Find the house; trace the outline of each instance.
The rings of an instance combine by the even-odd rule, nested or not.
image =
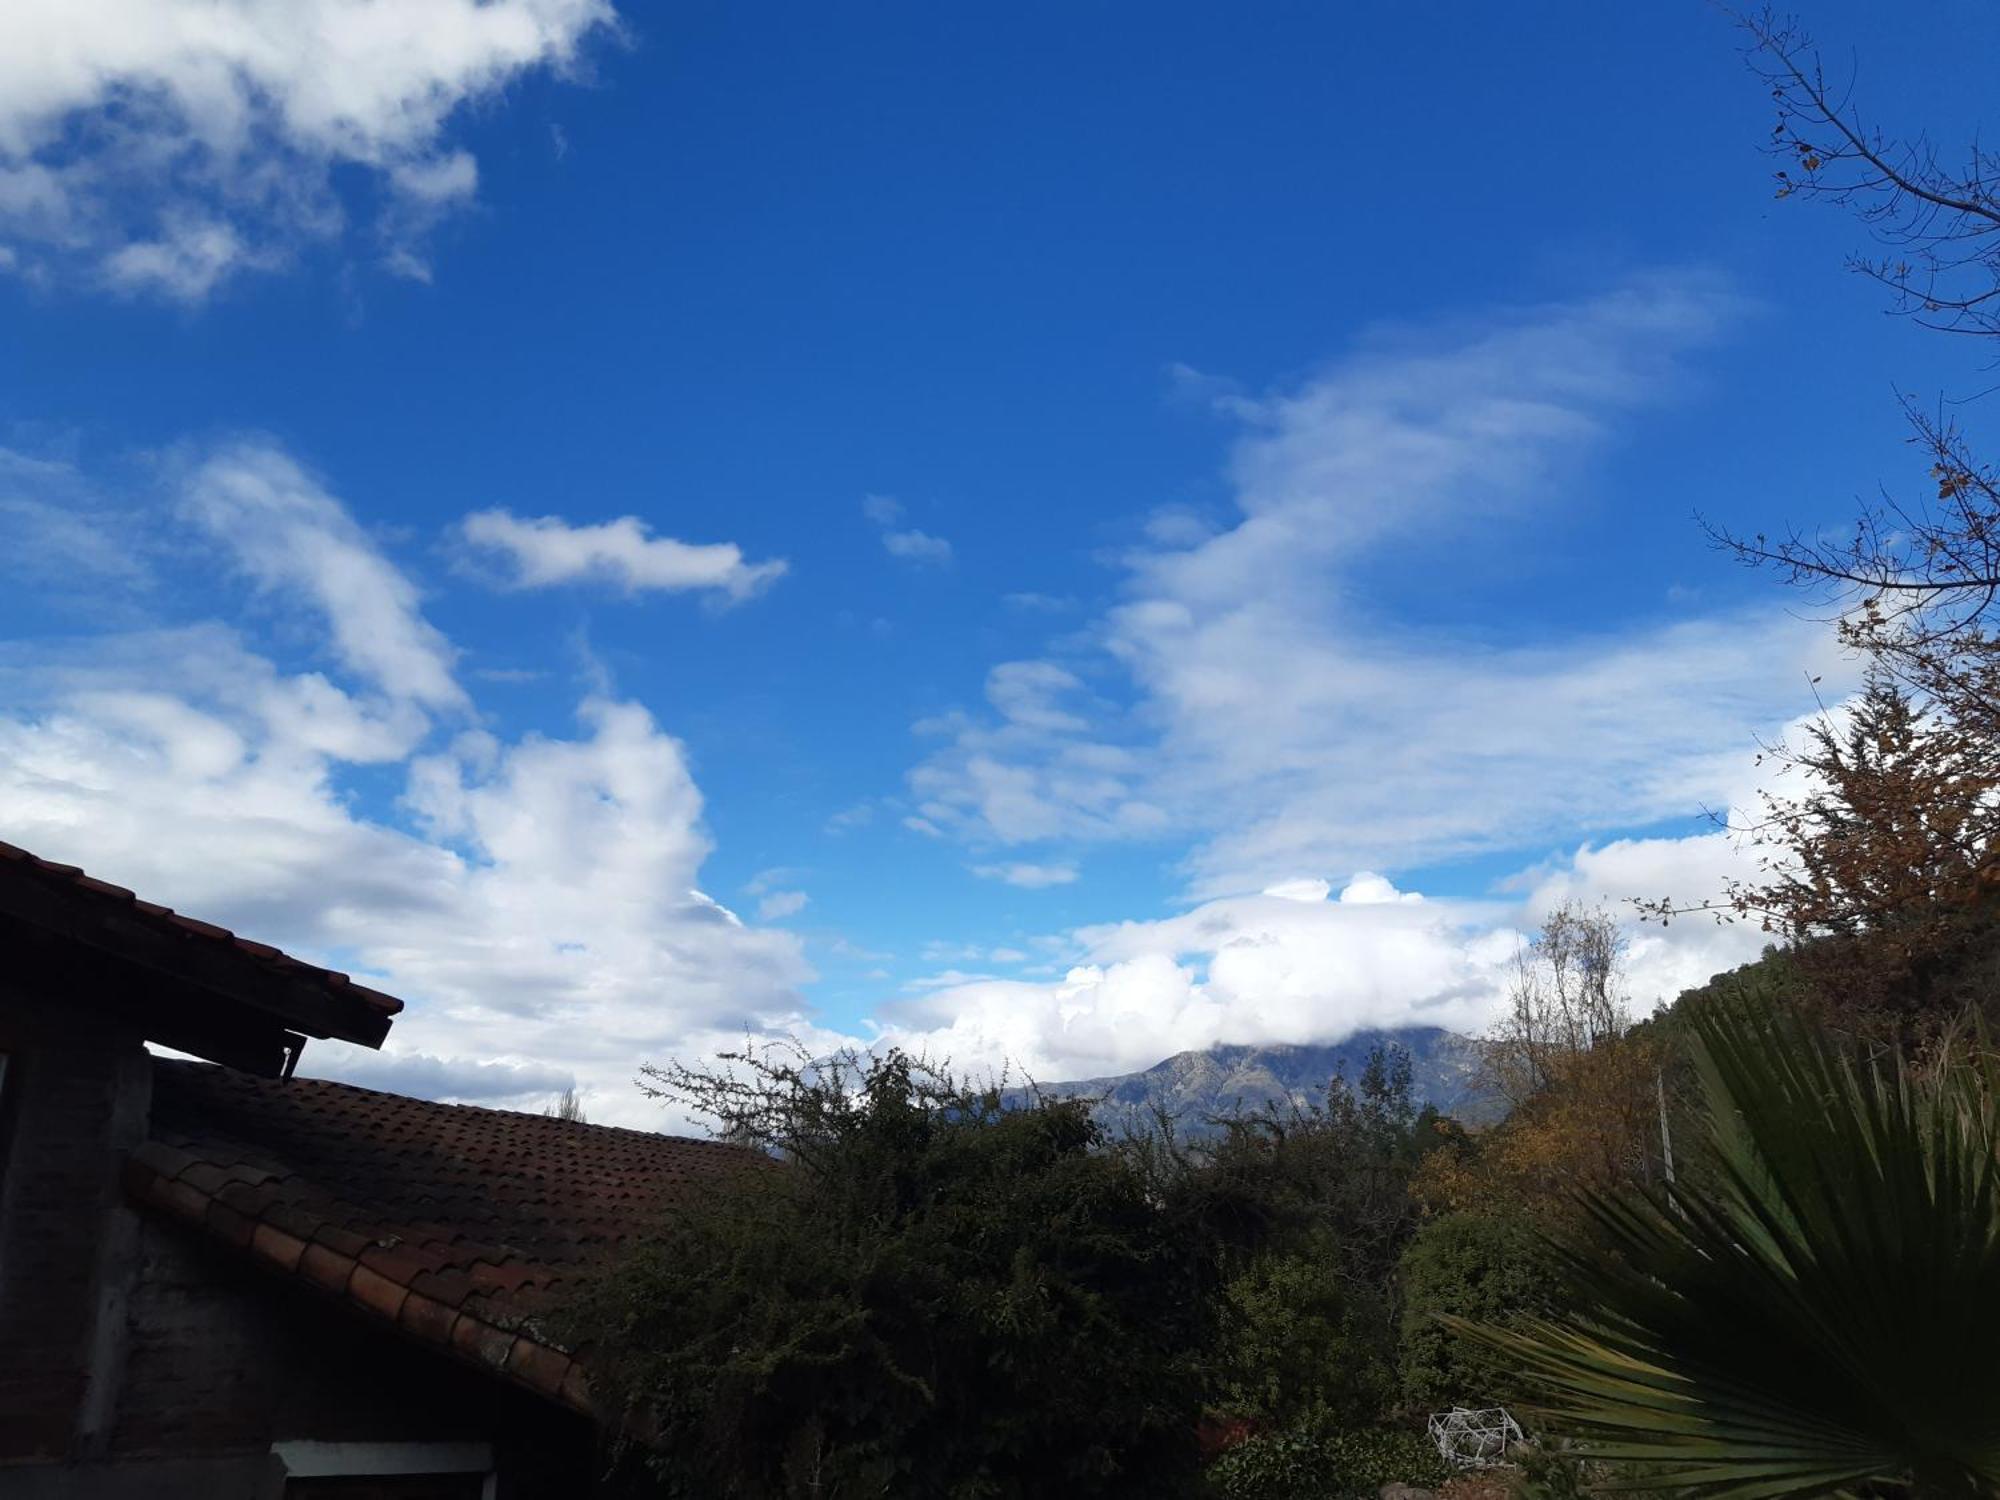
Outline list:
[[[604,1450],[584,1368],[544,1322],[566,1287],[644,1230],[676,1196],[702,1190],[743,1161],[739,1148],[505,1111],[448,1105],[292,1076],[302,1048],[321,1038],[379,1047],[402,1005],[395,998],[0,843],[0,1497],[250,1500],[526,1500],[591,1494]]]

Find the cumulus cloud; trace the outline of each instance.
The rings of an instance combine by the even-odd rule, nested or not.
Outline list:
[[[477,1100],[512,1107],[531,1107],[544,1097],[577,1087],[574,1074],[560,1067],[440,1058],[417,1052],[382,1053],[347,1048],[338,1070],[340,1080],[376,1090],[437,1099]],[[303,1057],[299,1071],[308,1076],[328,1076],[318,1068],[318,1054],[310,1049]]]
[[[198,301],[233,274],[282,266],[304,245],[358,230],[391,271],[427,277],[422,238],[437,219],[472,200],[479,178],[474,157],[449,139],[460,109],[536,69],[572,70],[589,38],[617,24],[610,0],[429,0],[424,4],[385,5],[353,0],[17,0],[0,11],[0,264],[38,278],[82,279],[122,291]],[[369,222],[356,224],[358,199],[336,189],[337,172],[367,173],[381,205]]]
[[[255,583],[304,597],[330,645],[330,672],[290,672],[220,621],[0,648],[0,837],[363,976],[410,1002],[382,1056],[323,1042],[307,1050],[307,1067],[390,1087],[525,1104],[573,1082],[586,1090],[594,1119],[660,1123],[629,1082],[641,1060],[726,1046],[747,1028],[811,1029],[798,989],[812,974],[795,937],[747,924],[700,888],[711,843],[685,752],[642,705],[596,694],[578,704],[574,732],[504,738],[466,724],[446,642],[422,616],[415,591],[329,492],[268,446],[228,448],[189,463],[183,510],[195,540],[236,561]],[[352,780],[362,767],[402,785],[395,805],[358,802]]]
[[[1069,966],[1060,978],[1040,982],[946,971],[916,985],[916,996],[880,1013],[878,1043],[905,1046],[973,1069],[1006,1068],[1052,1082],[1143,1069],[1174,1053],[1221,1044],[1334,1043],[1360,1030],[1427,1025],[1480,1034],[1501,1014],[1516,953],[1554,903],[1569,897],[1625,915],[1631,873],[1659,871],[1642,850],[1614,844],[1582,848],[1561,867],[1540,871],[1534,887],[1517,900],[1428,900],[1365,871],[1348,879],[1335,896],[1331,881],[1312,877],[1287,880],[1258,895],[1212,899],[1171,918],[1085,927],[1066,936]],[[1665,929],[1628,922],[1627,991],[1636,1012],[1645,1013],[1720,970],[1757,956],[1763,935],[1741,927],[1691,923]],[[1709,876],[1741,859],[1720,835],[1717,845],[1671,852],[1690,874]]]
[[[573,525],[557,517],[520,518],[501,508],[467,515],[460,527],[464,540],[474,548],[494,555],[506,565],[505,585],[523,589],[596,582],[633,594],[649,591],[714,591],[738,602],[757,594],[786,573],[788,565],[782,558],[749,564],[735,543],[694,544],[652,535],[646,523],[632,515],[594,525]]]
[[[942,566],[953,561],[953,549],[949,540],[912,528],[899,526],[905,512],[901,503],[889,497],[870,495],[863,502],[863,512],[880,530],[884,548],[891,556],[920,565]]]
[[[1332,1040],[1368,1026],[1434,1024],[1462,1030],[1482,1028],[1493,1014],[1517,938],[1492,926],[1500,909],[1461,903],[1310,901],[1293,896],[1239,896],[1202,904],[1175,918],[1081,929],[1073,935],[1076,960],[1061,979],[1048,982],[976,977],[943,984],[885,1014],[884,1038],[971,1065],[1005,1064],[1049,1080],[1131,1071],[1178,1051],[1220,1044]]]
[[[1462,856],[1567,843],[1718,805],[1731,757],[1795,710],[1806,671],[1836,686],[1853,675],[1825,627],[1773,609],[1584,631],[1533,646],[1384,619],[1356,603],[1354,581],[1387,544],[1426,539],[1438,588],[1451,588],[1453,552],[1480,529],[1505,524],[1517,545],[1534,536],[1550,487],[1626,413],[1674,388],[1680,358],[1730,312],[1730,297],[1697,280],[1652,279],[1603,296],[1422,335],[1381,336],[1297,386],[1256,398],[1229,391],[1211,398],[1241,428],[1228,467],[1236,510],[1220,526],[1181,513],[1162,518],[1123,560],[1123,599],[1046,659],[1001,664],[988,678],[986,710],[945,716],[918,726],[938,743],[909,776],[916,818],[975,847],[1172,838],[1192,843],[1184,868],[1197,895],[1260,889],[1301,869],[1411,869]],[[1083,676],[1122,686],[1083,692]]]

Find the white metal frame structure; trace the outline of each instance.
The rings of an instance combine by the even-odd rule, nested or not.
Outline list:
[[[1501,1407],[1478,1409],[1454,1407],[1450,1411],[1432,1414],[1426,1427],[1445,1462],[1461,1468],[1488,1468],[1508,1462],[1511,1449],[1524,1442],[1523,1432],[1509,1412]]]

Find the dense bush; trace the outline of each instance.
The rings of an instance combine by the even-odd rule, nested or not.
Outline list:
[[[1295,1251],[1262,1255],[1222,1288],[1223,1343],[1216,1364],[1217,1381],[1212,1400],[1227,1414],[1283,1426],[1322,1410],[1338,1414],[1350,1425],[1372,1420],[1393,1397],[1393,1350],[1383,1333],[1374,1295],[1353,1286],[1341,1273],[1339,1255],[1324,1235],[1307,1239]]]
[[[1483,1347],[1462,1338],[1441,1322],[1441,1315],[1508,1327],[1523,1317],[1547,1313],[1559,1307],[1564,1276],[1561,1259],[1532,1226],[1522,1219],[1459,1213],[1432,1220],[1416,1233],[1402,1259],[1401,1377],[1404,1396],[1411,1404],[1435,1410],[1455,1404],[1478,1406],[1514,1403],[1524,1395],[1517,1374]]]
[[[1383,1485],[1396,1481],[1431,1488],[1444,1482],[1450,1475],[1428,1438],[1412,1429],[1344,1428],[1324,1416],[1249,1439],[1226,1452],[1209,1469],[1209,1481],[1218,1500],[1373,1500]]]
[[[578,1307],[573,1333],[598,1345],[607,1383],[660,1437],[650,1461],[665,1494],[742,1497],[919,1495],[949,1497],[1172,1495],[1196,1483],[1201,1299],[1154,1191],[1126,1154],[1104,1148],[1085,1104],[1057,1103],[1010,1111],[899,1056],[856,1062],[858,1077],[764,1061],[760,1099],[724,1088],[706,1100],[733,1113],[740,1134],[780,1154],[784,1164],[746,1171],[738,1189],[699,1199]]]
[[[1436,1464],[1420,1435],[1376,1429],[1397,1403],[1398,1266],[1419,1220],[1409,1181],[1422,1155],[1451,1133],[1412,1107],[1407,1058],[1381,1052],[1354,1085],[1335,1079],[1322,1102],[1231,1121],[1215,1139],[1104,1139],[1085,1099],[1004,1107],[1000,1091],[973,1089],[908,1057],[733,1056],[716,1068],[655,1072],[660,1089],[750,1148],[730,1189],[684,1203],[664,1229],[575,1302],[565,1334],[592,1345],[600,1394],[658,1440],[628,1455],[659,1494],[757,1500],[856,1497],[1175,1496],[1203,1491],[1198,1433],[1241,1420],[1263,1434],[1211,1471],[1227,1494],[1342,1495],[1432,1474]]]

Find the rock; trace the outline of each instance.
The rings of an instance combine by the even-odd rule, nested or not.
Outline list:
[[[1392,1482],[1382,1486],[1379,1492],[1379,1500],[1437,1500],[1434,1491],[1398,1482]]]

